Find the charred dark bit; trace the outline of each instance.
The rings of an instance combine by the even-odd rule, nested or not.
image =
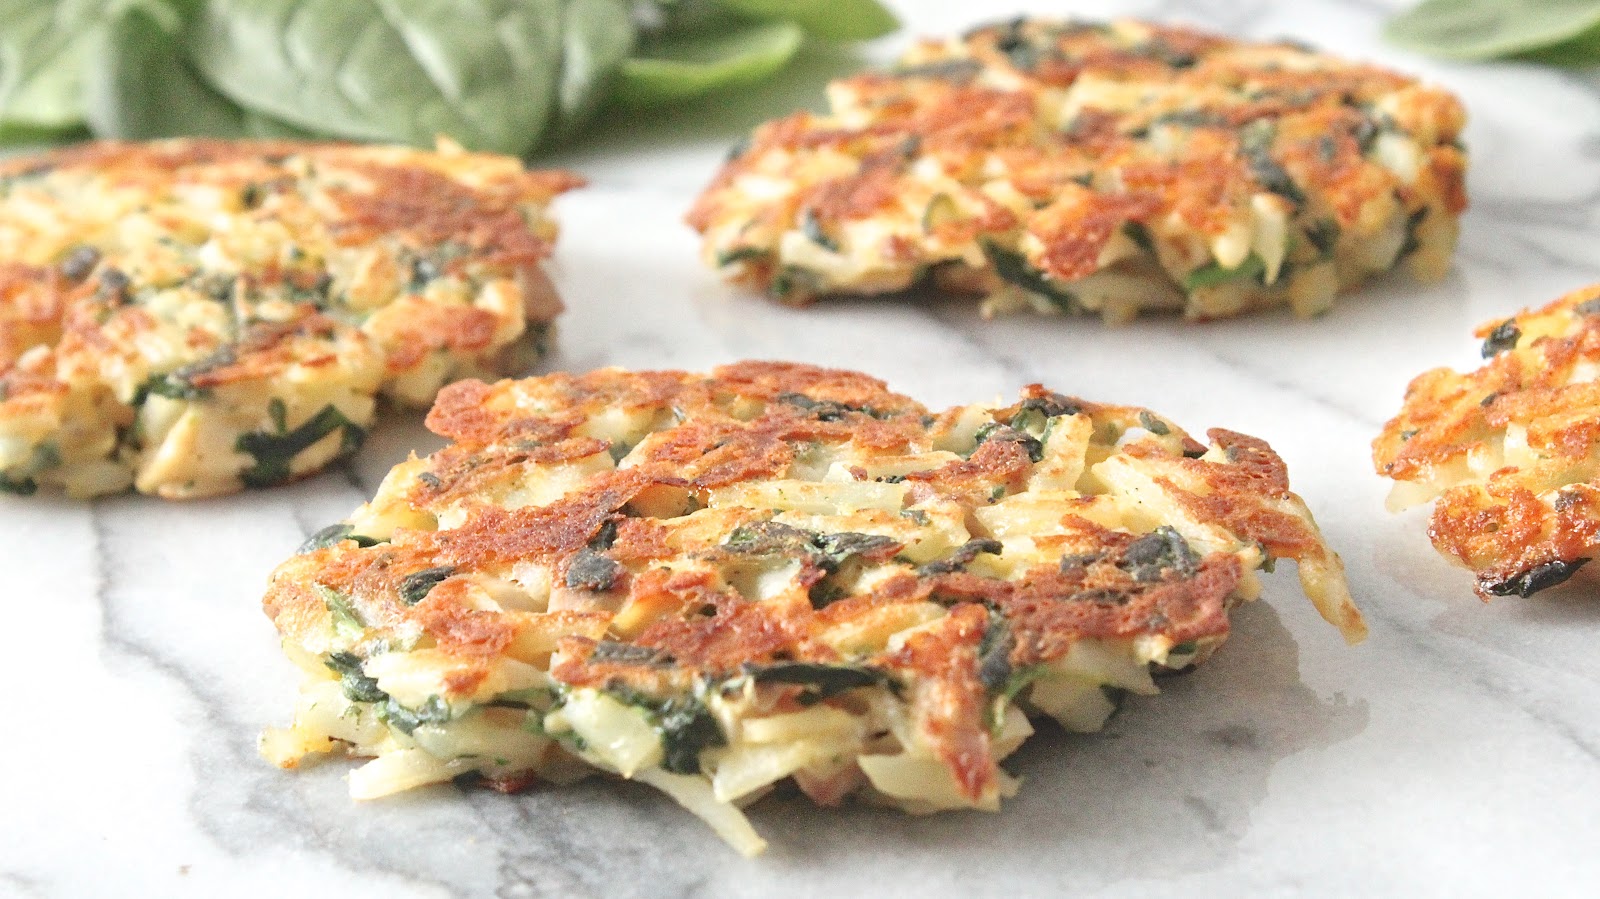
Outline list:
[[[1484,341],[1481,350],[1482,358],[1490,358],[1506,350],[1514,348],[1522,335],[1514,319],[1507,319],[1495,328]]]
[[[1488,584],[1485,588],[1488,593],[1499,596],[1517,595],[1526,598],[1540,591],[1563,583],[1591,560],[1587,558],[1579,558],[1571,561],[1554,560],[1539,564],[1517,575],[1496,583]]]
[[[618,562],[591,549],[586,548],[579,551],[569,563],[565,577],[565,583],[568,588],[602,591],[611,589],[622,574],[623,568]]]

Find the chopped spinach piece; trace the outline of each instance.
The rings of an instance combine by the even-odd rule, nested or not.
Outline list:
[[[93,270],[100,260],[101,254],[96,248],[89,246],[78,246],[68,254],[66,258],[60,263],[59,269],[63,276],[72,281],[78,282],[84,280]]]
[[[1514,319],[1507,319],[1495,328],[1488,336],[1482,345],[1481,354],[1483,358],[1490,358],[1504,351],[1514,348],[1522,335]]]
[[[364,634],[367,624],[360,612],[352,603],[351,598],[340,592],[317,583],[313,588],[330,613],[333,627],[336,633],[355,640]]]
[[[1098,553],[1087,553],[1085,554],[1064,554],[1061,558],[1059,564],[1059,570],[1064,574],[1074,570],[1085,568],[1103,557]]]
[[[986,553],[997,555],[1002,554],[1003,546],[997,539],[972,539],[960,546],[947,558],[927,563],[919,567],[916,572],[919,577],[926,577],[952,573],[964,570],[978,555]]]
[[[668,701],[660,707],[657,713],[657,726],[661,734],[664,753],[662,768],[672,772],[682,774],[698,774],[701,770],[699,756],[704,749],[716,745],[723,745],[726,740],[717,722],[701,700],[679,700]]]
[[[673,659],[656,648],[609,640],[599,640],[588,659],[589,663],[608,663],[632,665],[661,665],[670,664]]]
[[[840,248],[838,243],[824,231],[823,227],[814,210],[809,209],[802,215],[801,226],[802,233],[811,241],[829,252],[838,253]]]
[[[1572,561],[1554,560],[1536,565],[1513,577],[1489,585],[1485,588],[1492,594],[1501,596],[1516,595],[1526,598],[1537,592],[1563,583],[1591,560],[1588,558],[1579,558]]]
[[[872,667],[798,662],[780,662],[762,666],[747,664],[743,670],[757,683],[776,683],[808,686],[816,700],[825,699],[851,689],[870,686],[885,682],[887,678],[883,672]]]
[[[1253,178],[1264,188],[1289,200],[1297,207],[1305,203],[1306,196],[1283,167],[1270,153],[1275,130],[1263,120],[1258,120],[1246,128],[1240,139],[1240,150]]]
[[[351,652],[334,652],[324,659],[325,666],[340,674],[341,686],[344,695],[353,702],[381,702],[388,699],[388,694],[379,688],[376,679],[365,675],[362,668],[362,660]]]
[[[293,430],[279,433],[253,432],[240,435],[235,444],[236,449],[255,458],[255,464],[241,472],[241,479],[247,486],[255,488],[271,486],[287,481],[292,474],[291,463],[295,456],[335,431],[343,429],[338,455],[344,456],[358,449],[367,433],[331,404]]]
[[[1332,257],[1339,238],[1341,234],[1341,229],[1337,222],[1332,219],[1321,219],[1308,226],[1305,230],[1306,238],[1324,259]]]
[[[589,548],[584,548],[574,555],[567,568],[564,583],[568,588],[603,591],[611,589],[623,573],[623,568],[618,562]]]
[[[931,525],[931,520],[926,511],[919,509],[901,510],[900,515],[912,521],[919,526],[925,527]]]
[[[440,696],[431,695],[420,709],[410,709],[400,704],[391,697],[378,708],[379,716],[392,727],[407,735],[411,734],[422,725],[448,723],[451,719],[451,713],[448,705]]]
[[[128,275],[119,269],[108,267],[101,272],[96,293],[98,298],[108,301],[115,305],[122,305],[130,302],[130,294],[131,280]]]
[[[774,276],[769,286],[769,292],[775,299],[784,300],[794,294],[799,294],[805,297],[818,293],[823,283],[819,275],[807,269],[791,265],[781,267]]]
[[[740,246],[719,252],[715,260],[717,267],[725,267],[739,262],[760,260],[770,256],[770,252],[766,249],[754,246]]]
[[[1397,261],[1406,258],[1420,247],[1419,229],[1429,213],[1429,207],[1424,206],[1408,215],[1406,226],[1406,236],[1396,256]]]
[[[1026,432],[1009,425],[993,423],[979,429],[975,436],[974,451],[986,442],[994,441],[1015,443],[1025,451],[1031,461],[1037,463],[1043,459],[1044,447],[1042,442]]]
[[[980,643],[977,661],[977,676],[980,683],[992,693],[1002,690],[1011,677],[1014,671],[1010,657],[1016,645],[1015,638],[1006,619],[999,612],[991,612],[988,623]]]
[[[1045,299],[1064,312],[1082,312],[1082,307],[1072,293],[1055,285],[1050,279],[1030,265],[1022,254],[1008,250],[991,241],[985,240],[982,245],[986,257],[995,270],[996,275],[1004,281]]]
[[[726,738],[716,720],[699,697],[675,697],[662,700],[621,685],[607,687],[606,692],[623,703],[643,709],[661,739],[664,756],[661,767],[674,773],[696,774],[701,772],[699,757],[704,748],[726,744]]]
[[[435,490],[442,489],[443,485],[443,481],[436,475],[431,472],[423,472],[417,475],[417,480],[430,488]]]
[[[1600,297],[1586,301],[1574,307],[1573,311],[1575,315],[1582,316],[1600,315]]]
[[[334,545],[346,539],[356,542],[359,547],[370,547],[382,542],[373,538],[352,533],[351,524],[340,522],[320,529],[308,537],[296,550],[296,554],[305,554]]]
[[[818,535],[812,538],[812,542],[833,566],[837,567],[853,556],[865,556],[898,549],[901,545],[897,540],[889,536],[852,532],[839,532]]]
[[[421,602],[436,586],[454,574],[456,570],[454,566],[435,566],[412,573],[401,580],[398,590],[401,599],[407,606],[414,606]]]
[[[1138,415],[1140,425],[1147,431],[1156,436],[1166,436],[1170,434],[1170,427],[1148,410],[1141,410]]]
[[[1182,535],[1171,527],[1164,525],[1130,543],[1124,550],[1118,567],[1127,572],[1138,582],[1145,583],[1161,580],[1167,571],[1174,571],[1181,577],[1190,577],[1198,571],[1200,559]]]
[[[856,407],[830,400],[817,400],[800,393],[786,392],[776,396],[777,402],[805,411],[818,420],[825,422],[845,421],[850,413],[863,414],[873,417],[881,417],[871,409]]]
[[[26,476],[20,477],[15,477],[0,472],[0,492],[8,493],[19,496],[26,496],[34,494],[37,490],[37,482],[31,477]]]
[[[1198,643],[1194,640],[1190,640],[1175,645],[1170,648],[1168,652],[1169,656],[1176,655],[1189,655],[1195,653],[1198,648]]]
[[[1196,289],[1212,287],[1235,280],[1258,279],[1265,275],[1265,264],[1258,255],[1251,253],[1241,264],[1234,268],[1226,268],[1215,261],[1192,271],[1184,277],[1184,288],[1191,291]]]
[[[1125,222],[1122,227],[1123,233],[1142,250],[1151,253],[1155,251],[1154,239],[1148,227],[1142,222],[1130,220]]]

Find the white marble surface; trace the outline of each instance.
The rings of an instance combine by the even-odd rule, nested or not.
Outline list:
[[[1402,54],[1377,41],[1386,4],[1369,0],[1072,3],[1079,15],[1127,13],[1184,19],[1255,37],[1291,36],[1428,75],[1461,92],[1471,109],[1472,200],[1454,273],[1435,288],[1388,280],[1311,323],[1276,315],[1198,326],[1157,319],[1110,331],[1093,321],[1021,317],[982,323],[964,302],[845,302],[794,312],[726,288],[700,266],[680,214],[736,134],[777,106],[816,99],[818,81],[847,58],[809,63],[806,81],[647,124],[621,123],[558,158],[592,177],[594,186],[564,201],[556,274],[571,308],[551,368],[705,366],[742,357],[788,358],[867,369],[933,405],[984,399],[1034,380],[1089,397],[1154,406],[1196,432],[1218,424],[1269,438],[1345,559],[1373,636],[1353,650],[1317,619],[1288,573],[1270,579],[1265,601],[1239,612],[1235,637],[1208,667],[1126,707],[1102,736],[1039,735],[1010,763],[1027,785],[999,814],[961,813],[922,819],[862,808],[820,813],[800,801],[766,801],[752,815],[774,846],[764,858],[743,861],[671,801],[643,787],[599,782],[512,797],[443,787],[361,806],[346,798],[343,763],[283,774],[256,757],[256,733],[287,718],[296,680],[256,602],[266,573],[309,531],[344,515],[411,446],[432,446],[414,415],[381,427],[356,464],[285,489],[180,505],[127,496],[83,506],[50,496],[0,501],[5,599],[0,746],[0,896],[831,896],[1295,894],[1594,895],[1600,868],[1600,608],[1593,579],[1528,601],[1477,602],[1464,572],[1445,565],[1426,544],[1422,515],[1387,516],[1366,448],[1412,374],[1426,366],[1473,364],[1472,324],[1600,278],[1600,81],[1517,65],[1449,66]],[[1012,5],[902,3],[911,31],[949,31],[1012,10]]]

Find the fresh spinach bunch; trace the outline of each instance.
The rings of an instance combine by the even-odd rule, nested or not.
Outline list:
[[[1387,22],[1384,36],[1397,45],[1435,56],[1466,60],[1512,57],[1555,65],[1575,67],[1600,64],[1600,0],[1428,0]]]
[[[443,134],[470,148],[526,156],[577,131],[604,102],[649,109],[768,77],[788,64],[807,36],[822,40],[860,40],[887,34],[898,23],[876,0],[0,0],[0,144],[74,139],[88,135],[135,139],[177,136],[326,138],[430,145]]]

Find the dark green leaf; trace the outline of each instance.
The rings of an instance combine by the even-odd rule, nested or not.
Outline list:
[[[454,574],[456,570],[453,566],[436,566],[412,573],[401,580],[398,589],[401,599],[406,605],[414,606],[421,602],[436,586]]]
[[[1181,577],[1190,577],[1198,570],[1200,559],[1181,534],[1169,526],[1162,526],[1129,544],[1124,550],[1118,567],[1129,573],[1137,582],[1144,583],[1159,581],[1170,571]]]
[[[33,495],[37,489],[37,482],[30,476],[14,477],[5,473],[0,473],[0,492],[21,496]]]
[[[739,15],[760,21],[779,21],[792,22],[810,35],[827,40],[849,41],[870,39],[890,34],[900,26],[892,13],[874,0],[716,0],[717,4]]]
[[[380,541],[358,534],[351,534],[352,526],[347,523],[337,523],[323,528],[310,535],[296,550],[296,554],[304,554],[335,545],[344,540],[354,541],[358,546],[367,547],[377,545]]]
[[[1397,45],[1428,54],[1450,58],[1479,60],[1538,50],[1568,41],[1600,24],[1600,4],[1590,0],[1426,0],[1414,8],[1391,19],[1384,28],[1384,36]]]
[[[1064,312],[1077,312],[1081,309],[1074,295],[1069,291],[1057,286],[1042,273],[1031,266],[1021,254],[1006,249],[991,241],[983,241],[983,249],[987,258],[1001,279],[1049,301]]]
[[[335,406],[329,405],[288,433],[253,432],[240,435],[236,442],[236,449],[255,457],[256,463],[241,473],[241,479],[247,486],[259,488],[276,485],[289,479],[292,473],[291,464],[295,456],[337,430],[343,429],[339,453],[342,457],[358,449],[365,436],[365,430],[348,419]]]
[[[765,24],[739,26],[737,30],[667,38],[640,49],[637,55],[622,62],[614,98],[620,102],[635,107],[662,105],[701,96],[715,90],[763,80],[786,66],[801,46],[803,35],[798,27],[785,21]]]
[[[331,616],[334,630],[341,635],[356,640],[365,633],[366,622],[349,597],[338,591],[319,584],[312,588],[323,601]]]
[[[201,75],[232,101],[292,126],[342,138],[432,145],[437,135],[447,135],[470,148],[521,155],[533,148],[560,112],[567,33],[613,28],[594,19],[592,2],[553,0],[483,0],[469,4],[429,0],[402,4],[399,0],[211,0],[195,24],[189,52]],[[566,84],[572,109],[580,108],[592,65],[574,59]],[[594,52],[590,62],[606,58],[614,41],[584,43]],[[583,20],[567,21],[569,9]]]
[[[411,709],[400,704],[390,697],[379,709],[379,714],[390,726],[405,734],[411,734],[420,726],[427,724],[442,724],[450,722],[451,714],[448,705],[441,697],[434,695],[429,697],[421,708]]]
[[[101,39],[101,29],[109,11],[118,4],[113,0],[0,0],[0,124],[53,131],[80,125],[84,119],[83,71]]]
[[[814,688],[817,699],[827,698],[850,689],[874,685],[885,682],[885,675],[876,668],[796,662],[782,662],[763,666],[747,665],[744,670],[758,683],[775,683],[801,685]]]
[[[918,568],[916,572],[919,577],[926,577],[952,573],[963,570],[980,554],[1001,554],[1003,546],[999,541],[991,539],[974,539],[966,542],[946,558],[927,563]]]
[[[617,72],[635,48],[637,35],[627,3],[616,0],[566,0],[563,16],[561,64],[557,89],[557,114],[550,137],[555,140],[568,138],[588,121],[612,87]]]
[[[361,659],[352,653],[346,652],[334,652],[323,661],[326,666],[341,675],[341,687],[345,696],[353,702],[379,702],[388,699],[388,694],[379,688],[376,679],[363,674]]]
[[[1189,273],[1184,280],[1184,288],[1191,290],[1216,286],[1236,280],[1257,279],[1265,273],[1265,266],[1260,257],[1252,253],[1236,268],[1225,268],[1215,261]]]
[[[989,692],[997,692],[1005,686],[1013,674],[1013,668],[1010,658],[1016,644],[1007,620],[998,612],[991,612],[988,624],[980,643],[977,662],[977,679]]]
[[[89,61],[85,75],[86,116],[96,135],[101,138],[148,139],[181,135],[239,138],[247,136],[246,112],[205,83],[189,63],[183,47],[184,23],[177,9],[163,0],[146,0],[124,7],[106,23],[103,46]]]

